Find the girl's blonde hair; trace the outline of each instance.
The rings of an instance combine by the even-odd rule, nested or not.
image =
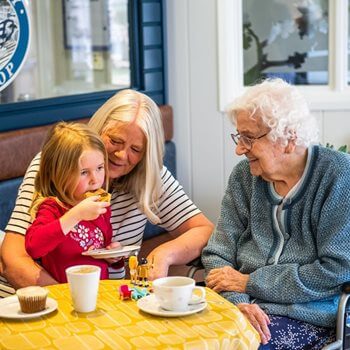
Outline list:
[[[41,153],[40,166],[35,179],[35,190],[33,203],[30,212],[33,217],[35,217],[36,212],[41,203],[45,198],[52,197],[62,206],[69,205],[73,205],[76,203],[73,194],[78,184],[80,173],[79,162],[83,152],[88,149],[100,151],[103,155],[106,169],[108,160],[104,144],[99,135],[85,124],[60,122],[51,129],[48,134]],[[106,180],[108,179],[107,172],[105,168]]]
[[[99,108],[90,120],[89,126],[101,135],[106,134],[113,130],[114,134],[119,128],[131,123],[135,123],[139,126],[146,138],[146,149],[142,159],[129,174],[115,180],[113,183],[114,188],[118,190],[132,193],[138,201],[140,208],[151,222],[156,223],[160,222],[158,215],[158,202],[160,197],[162,184],[160,174],[163,165],[164,145],[164,139],[163,128],[160,111],[154,101],[147,96],[134,90],[128,89],[119,92],[113,96]]]

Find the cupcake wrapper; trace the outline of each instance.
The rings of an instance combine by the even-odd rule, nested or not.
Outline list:
[[[24,313],[33,313],[41,311],[45,309],[46,307],[46,301],[47,297],[46,296],[42,297],[43,296],[39,297],[18,297],[20,305],[21,311]]]

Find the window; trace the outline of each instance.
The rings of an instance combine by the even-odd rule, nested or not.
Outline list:
[[[220,80],[220,109],[224,109],[234,96],[240,93],[245,85],[249,85],[262,78],[278,76],[300,87],[310,103],[311,108],[318,109],[344,109],[350,107],[350,90],[348,86],[349,69],[347,60],[349,35],[348,14],[348,0],[297,0],[293,1],[285,0],[238,0],[234,2],[229,0],[218,1],[219,76]]]
[[[281,77],[296,85],[328,85],[328,0],[315,0],[311,2],[302,2],[271,0],[260,1],[256,0],[244,0],[243,5],[243,53],[244,85],[250,85],[259,80],[269,77]]]
[[[160,104],[165,103],[164,78],[164,65],[162,0],[33,0],[25,2],[31,19],[31,44],[28,56],[21,70],[13,82],[0,92],[0,131],[10,130],[16,128],[46,124],[61,120],[77,119],[91,116],[103,102],[118,90],[129,87],[146,93]]]
[[[128,0],[97,0],[92,1],[80,0],[34,0],[29,2],[26,7],[31,23],[31,38],[28,55],[17,77],[1,96],[1,103],[6,103],[69,95],[106,90],[112,90],[129,87],[130,83],[129,41],[128,28]],[[6,19],[6,13],[1,17]]]

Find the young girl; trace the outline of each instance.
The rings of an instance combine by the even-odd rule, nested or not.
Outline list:
[[[105,171],[107,156],[103,142],[97,134],[84,124],[60,122],[49,133],[41,154],[40,168],[35,180],[35,193],[31,213],[35,218],[34,222],[28,229],[25,238],[26,251],[35,259],[41,258],[43,267],[60,283],[66,282],[65,269],[70,266],[80,264],[93,264],[101,267],[101,279],[108,279],[108,261],[81,255],[81,253],[91,249],[103,248],[110,244],[112,233],[110,222],[110,210],[108,202],[99,201],[99,196],[92,196],[85,198],[85,194],[98,189],[103,186],[107,178]],[[120,243],[113,243],[114,248]]]

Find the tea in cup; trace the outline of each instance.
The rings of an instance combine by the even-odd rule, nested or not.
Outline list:
[[[187,311],[190,305],[196,304],[200,303],[205,302],[205,294],[206,296],[205,288],[195,286],[195,280],[191,278],[187,277],[178,276],[168,277],[160,278],[155,280],[152,282],[154,294],[161,308],[172,311]],[[193,294],[194,291],[199,291],[200,297]]]
[[[82,312],[84,313],[94,311],[96,308],[97,297],[100,278],[101,268],[97,266],[91,265],[76,265],[66,269],[67,282],[68,281],[74,308],[77,312]]]

